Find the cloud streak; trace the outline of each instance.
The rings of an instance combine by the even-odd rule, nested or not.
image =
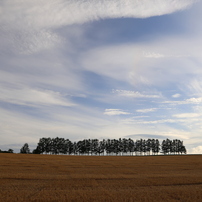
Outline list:
[[[194,118],[202,116],[201,115],[197,113],[183,113],[179,114],[174,114],[173,117],[180,118]]]
[[[119,109],[105,109],[105,110],[104,114],[107,115],[111,116],[118,115],[127,115],[131,113],[129,113]]]
[[[61,93],[52,91],[50,90],[46,90],[30,88],[10,88],[6,87],[8,88],[1,88],[0,91],[0,101],[19,105],[34,106],[49,106],[54,105],[70,107],[71,106],[75,106],[75,104],[68,99],[64,97]]]
[[[137,91],[120,90],[117,89],[118,90],[113,90],[112,92],[119,95],[120,96],[132,98],[160,98],[160,95],[141,93]]]
[[[128,17],[143,18],[162,15],[169,14],[180,10],[184,10],[197,1],[195,0],[141,0],[143,1],[135,0],[86,0],[88,1],[80,0],[48,0],[42,1],[38,0],[34,1],[24,0],[19,0],[14,2],[10,0],[5,1],[1,1],[1,21],[9,23],[18,22],[26,22],[25,26],[44,27],[56,27],[69,24],[79,23],[106,18],[113,18]],[[15,13],[15,16],[12,14]]]
[[[153,112],[157,110],[156,108],[151,108],[147,109],[139,109],[135,111],[137,112],[144,113]]]
[[[63,40],[62,39],[55,30],[61,27],[76,24],[80,24],[106,18],[120,18],[124,17],[143,18],[168,14],[181,10],[183,10],[191,6],[196,0],[141,0],[143,1],[135,0],[93,0],[46,0],[42,1],[38,0],[34,1],[24,0],[19,0],[14,2],[10,0],[2,0],[0,3],[0,22],[1,30],[0,36],[4,38],[3,47],[10,45],[10,49],[17,48],[16,52],[23,54],[30,54],[45,50],[54,47]]]
[[[191,104],[196,105],[202,103],[202,97],[197,97],[199,98],[192,97],[194,98],[185,99],[187,100],[173,101],[166,101],[162,102],[165,103],[173,105],[184,105]]]

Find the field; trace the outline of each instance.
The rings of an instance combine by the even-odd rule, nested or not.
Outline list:
[[[153,201],[157,202],[162,201],[195,201],[202,202],[202,155],[164,156],[76,156],[54,155],[11,154],[0,154],[0,201],[4,202],[9,201],[81,201],[110,201],[114,202],[119,201]]]

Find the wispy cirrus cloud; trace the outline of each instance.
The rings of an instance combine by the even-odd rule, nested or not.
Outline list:
[[[200,57],[201,48],[197,45],[201,39],[200,37],[194,37],[190,41],[188,36],[184,35],[181,37],[175,36],[169,37],[165,36],[160,38],[156,38],[148,43],[143,42],[139,43],[134,42],[129,44],[126,43],[103,45],[99,47],[93,48],[81,54],[81,64],[84,69],[95,73],[104,76],[121,81],[127,82],[134,86],[140,85],[145,86],[153,86],[157,87],[162,86],[171,85],[171,83],[177,83],[180,89],[187,85],[186,91],[188,87],[200,90],[198,84],[192,82],[189,76],[190,74],[197,76],[201,74],[201,68],[197,65],[201,63],[201,55]],[[188,86],[189,82],[193,86]],[[190,49],[185,48],[190,46]]]
[[[51,27],[57,27],[63,25],[77,23],[82,23],[88,21],[97,20],[101,18],[133,17],[140,18],[163,15],[186,9],[197,1],[195,0],[144,0],[140,1],[136,0],[129,0],[125,1],[121,0],[90,0],[86,1],[82,0],[46,0],[42,2],[39,0],[34,1],[24,0],[14,1],[1,1],[1,21],[13,23],[14,21],[21,22],[18,20],[22,20],[27,23],[25,25],[44,27],[42,26]],[[13,16],[13,12],[17,15]]]
[[[146,93],[148,94],[144,93],[141,93],[137,91],[120,90],[117,89],[118,90],[113,90],[112,92],[119,95],[120,96],[126,97],[137,98],[160,98],[161,96],[156,94],[152,94]]]
[[[0,36],[4,38],[2,49],[9,45],[11,50],[16,50],[16,52],[24,54],[30,54],[48,49],[53,48],[64,39],[55,31],[57,28],[75,24],[80,24],[91,21],[108,18],[132,17],[137,18],[144,18],[163,15],[186,9],[196,2],[196,0],[162,0],[142,0],[141,2],[137,0],[129,0],[125,1],[121,0],[90,0],[86,1],[82,0],[46,0],[42,1],[38,0],[34,1],[25,0],[11,1],[0,1],[0,19],[1,31]]]
[[[126,112],[120,109],[105,109],[105,110],[104,114],[107,115],[111,116],[118,115],[127,115],[131,113],[127,112]]]
[[[194,97],[193,98],[185,99],[186,100],[174,101],[164,101],[163,103],[174,105],[178,105],[189,104],[198,104],[202,103],[202,97],[196,97],[198,98]]]
[[[202,114],[194,113],[182,113],[180,114],[174,114],[173,117],[180,118],[194,118],[202,116],[200,115]]]
[[[178,93],[174,94],[171,96],[174,98],[178,98],[182,95]]]
[[[166,56],[164,55],[159,53],[151,52],[146,52],[148,53],[144,52],[143,53],[144,57],[149,58],[163,58]]]
[[[37,89],[31,88],[25,87],[27,88],[16,88],[2,87],[0,90],[0,101],[19,105],[32,106],[49,106],[53,105],[64,106],[74,106],[76,105],[72,102],[71,102],[69,98],[67,98],[59,92],[55,92],[50,90]]]
[[[150,108],[146,109],[139,109],[135,111],[137,112],[144,113],[153,112],[157,110],[157,108]]]

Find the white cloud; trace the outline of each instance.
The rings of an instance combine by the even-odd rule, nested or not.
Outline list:
[[[49,30],[34,30],[30,32],[28,31],[21,36],[21,37],[14,39],[15,44],[14,44],[21,54],[30,54],[42,51],[47,49],[51,49],[51,48],[56,46],[56,44],[62,43],[62,38],[57,35],[56,33],[52,32]]]
[[[164,55],[159,53],[149,52],[145,52],[143,53],[144,57],[149,58],[163,58],[166,56]]]
[[[0,37],[4,39],[2,47],[2,51],[6,47],[10,46],[10,51],[13,51],[17,53],[30,54],[38,52],[47,49],[53,48],[63,40],[56,32],[56,29],[60,27],[75,24],[79,24],[91,21],[108,18],[132,17],[139,18],[143,18],[162,15],[171,13],[188,8],[190,6],[197,1],[193,0],[141,0],[143,1],[135,0],[86,0],[88,1],[80,0],[37,0],[33,1],[27,0],[15,0],[17,1],[8,0],[0,2],[0,22],[1,28]]]
[[[177,84],[178,88],[183,89],[186,85],[185,93],[189,93],[187,89],[192,81],[190,75],[199,77],[202,74],[200,65],[202,61],[200,54],[202,48],[196,44],[201,42],[201,37],[193,37],[191,38],[185,34],[180,37],[176,36],[161,36],[160,38],[154,39],[148,42],[134,43],[132,44],[106,45],[91,49],[81,55],[81,65],[85,70],[93,72],[97,74],[121,81],[127,82],[134,86],[150,86],[158,88],[160,86],[164,87],[173,84]],[[145,57],[145,53],[149,53],[149,57]],[[196,84],[192,86],[197,88]],[[201,86],[199,90],[202,90]],[[195,90],[191,88],[193,92]],[[183,56],[185,57],[178,57]],[[189,94],[190,96],[190,89]]]
[[[63,96],[61,93],[52,91],[50,90],[46,90],[30,88],[26,87],[27,88],[21,88],[11,87],[13,88],[5,87],[5,86],[0,89],[0,101],[1,101],[14,104],[32,106],[48,106],[52,105],[69,106],[74,106],[75,104]]]
[[[193,154],[202,154],[202,146],[198,146],[189,150],[191,151],[188,153]]]
[[[200,76],[202,72],[201,71],[200,69],[195,69],[196,72],[194,78],[191,78],[190,81],[185,84],[184,88],[181,89],[183,90],[189,94],[193,95],[194,96],[199,98],[202,97],[202,87],[201,76]],[[201,58],[197,60],[199,60],[199,63],[201,63],[200,59],[202,58],[202,57],[198,57]]]
[[[193,103],[198,104],[202,102],[202,97],[198,97],[200,98],[191,98],[186,100],[186,102],[191,103]]]
[[[2,31],[0,33],[0,38],[4,38],[4,41],[2,41],[2,46],[1,48],[3,52],[8,51],[13,52],[17,54],[23,54],[27,55],[55,48],[62,43],[63,40],[61,36],[60,36],[55,32],[50,29],[41,29],[33,27],[22,27],[25,25],[19,25],[15,28],[16,24],[18,24],[17,22],[13,22],[15,23],[7,27]]]
[[[162,103],[167,103],[172,105],[176,105],[191,104],[197,104],[195,105],[202,103],[202,97],[197,97],[199,98],[192,97],[194,98],[185,99],[187,100],[177,101],[165,101]]]
[[[25,56],[12,56],[12,61],[8,55],[1,57],[0,83],[2,88],[1,90],[8,91],[6,94],[10,94],[11,89],[16,92],[16,89],[31,89],[46,90],[51,90],[54,92],[59,92],[70,95],[84,94],[84,88],[83,82],[78,71],[75,71],[75,64],[71,60],[70,56],[63,57],[63,55],[57,52],[59,51],[55,49],[55,52],[47,52],[39,55]]]
[[[157,110],[156,108],[151,108],[147,109],[139,109],[135,111],[137,112],[144,113],[153,112]]]
[[[113,90],[113,93],[116,93],[120,96],[128,97],[137,98],[160,98],[160,95],[155,95],[143,93],[137,92],[139,91],[134,91],[120,90],[116,89],[118,90]]]
[[[140,121],[137,123],[144,124],[160,124],[169,123],[173,123],[177,122],[173,119],[161,119],[161,120],[147,121]]]
[[[174,98],[178,98],[182,95],[178,93],[174,94],[171,96]]]
[[[118,115],[127,115],[131,113],[129,113],[119,109],[105,109],[105,110],[104,114],[107,115],[111,116]]]
[[[194,113],[182,113],[180,114],[174,114],[173,117],[180,118],[191,118],[200,117],[201,115],[202,114]]]
[[[88,1],[80,0],[44,0],[43,2],[39,0],[32,1],[26,0],[19,0],[14,2],[10,0],[5,1],[1,1],[1,21],[9,23],[17,22],[22,24],[26,23],[25,26],[52,27],[57,27],[63,25],[77,23],[81,23],[94,20],[102,18],[130,17],[143,18],[167,14],[186,9],[197,1],[193,0],[128,0],[86,0]]]

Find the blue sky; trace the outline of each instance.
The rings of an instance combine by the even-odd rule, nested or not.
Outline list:
[[[202,1],[190,0],[110,0],[46,0],[42,1],[16,0],[1,0],[0,5],[0,85],[0,125],[0,149],[14,148],[17,152],[25,142],[29,143],[31,149],[35,148],[40,137],[63,137],[75,141],[86,138],[118,138],[131,137],[135,139],[141,138],[182,139],[189,153],[202,153],[202,125],[202,46],[202,27],[200,21],[202,17]]]

